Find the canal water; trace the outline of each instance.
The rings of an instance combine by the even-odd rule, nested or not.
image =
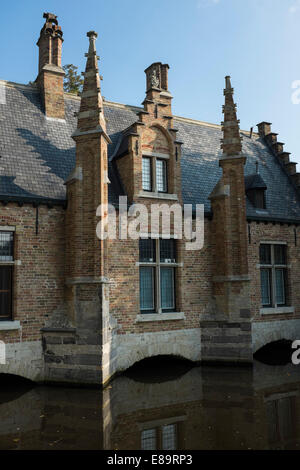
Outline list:
[[[79,449],[133,450],[148,449],[182,450],[265,449],[300,449],[300,368],[291,364],[276,366],[255,362],[253,367],[192,367],[186,363],[172,363],[162,358],[155,362],[145,362],[129,371],[126,375],[119,376],[104,390],[33,386],[29,383],[8,382],[6,377],[0,375],[0,449],[74,450]]]

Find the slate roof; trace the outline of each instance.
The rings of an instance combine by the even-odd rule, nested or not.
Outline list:
[[[65,101],[66,118],[65,122],[46,118],[43,112],[39,92],[32,86],[22,86],[0,81],[0,199],[14,200],[37,200],[61,203],[66,199],[65,180],[75,166],[75,145],[71,136],[76,128],[76,118],[73,114],[79,110],[79,99],[66,94]],[[178,130],[177,139],[183,142],[182,167],[183,198],[185,203],[194,204],[205,204],[206,213],[210,211],[210,203],[208,198],[221,176],[221,170],[218,164],[222,134],[220,127],[182,118],[174,118],[174,127]],[[256,172],[256,162],[259,162],[260,175],[267,186],[266,197],[267,211],[256,210],[247,199],[247,216],[265,220],[300,221],[300,203],[299,194],[277,158],[273,154],[262,139],[255,134],[250,138],[248,134],[243,132],[243,151],[247,157],[245,172],[246,177]],[[118,203],[118,195],[123,194],[122,186],[113,161],[113,155],[122,141],[123,131],[136,121],[138,108],[105,102],[105,114],[107,121],[107,130],[113,143],[109,147],[109,176],[111,183],[109,187],[109,200],[113,203]]]

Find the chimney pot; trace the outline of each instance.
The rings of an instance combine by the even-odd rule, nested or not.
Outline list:
[[[63,33],[60,26],[58,25],[57,16],[51,13],[44,13],[43,17],[46,21],[40,33],[40,36],[37,44],[39,48],[39,72],[36,80],[41,92],[46,116],[55,118],[64,119],[64,95],[63,82],[64,72],[61,66],[62,40]],[[52,64],[52,71],[50,67],[46,67]]]

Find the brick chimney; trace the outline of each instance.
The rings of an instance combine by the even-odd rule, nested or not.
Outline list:
[[[152,89],[168,91],[168,74],[169,64],[162,64],[161,62],[157,62],[152,64],[145,70],[147,83],[147,92]]]
[[[44,13],[45,23],[41,30],[39,39],[37,43],[39,50],[39,73],[36,82],[41,91],[46,117],[53,118],[64,119],[65,115],[64,108],[64,93],[63,84],[64,72],[61,66],[62,39],[63,33],[60,26],[58,25],[57,16],[51,13]]]

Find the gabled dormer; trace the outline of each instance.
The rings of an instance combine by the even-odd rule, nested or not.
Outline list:
[[[146,97],[142,104],[144,108],[138,112],[138,120],[124,131],[119,143],[118,149],[114,157],[123,184],[130,201],[135,201],[140,198],[163,199],[167,201],[181,200],[181,170],[180,166],[181,152],[181,143],[176,138],[177,130],[173,128],[173,117],[171,107],[172,96],[168,90],[168,65],[158,62],[153,64],[145,70],[146,76]]]
[[[259,175],[258,162],[256,164],[256,173],[249,175],[245,177],[245,186],[246,194],[252,205],[257,209],[267,209],[266,204],[266,197],[265,193],[267,189],[267,185],[260,174]]]

